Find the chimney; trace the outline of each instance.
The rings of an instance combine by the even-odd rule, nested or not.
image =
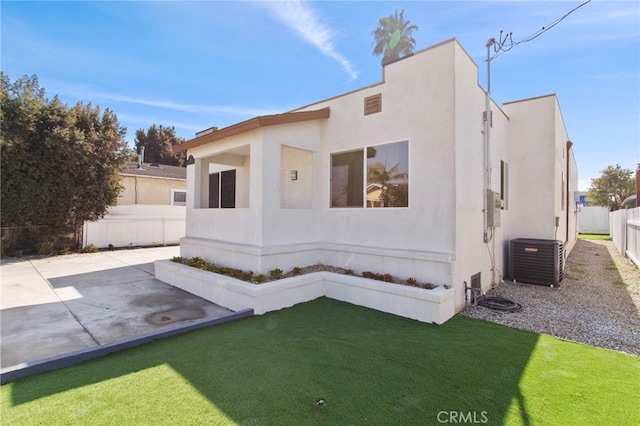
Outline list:
[[[144,160],[144,154],[145,148],[146,147],[142,146],[139,154],[138,163],[138,169],[142,169],[143,164]]]

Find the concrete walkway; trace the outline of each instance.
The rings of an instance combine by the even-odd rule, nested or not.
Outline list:
[[[80,352],[144,335],[159,333],[180,326],[233,315],[231,311],[157,280],[154,278],[153,261],[179,255],[179,246],[102,252],[89,254],[77,254],[39,258],[5,259],[0,266],[1,289],[0,298],[0,319],[1,323],[0,362],[2,369],[18,366],[72,352]]]

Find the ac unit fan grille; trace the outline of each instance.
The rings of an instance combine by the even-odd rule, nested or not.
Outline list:
[[[564,266],[564,259],[563,246],[562,242],[553,240],[520,239],[516,239],[511,241],[511,248],[510,269],[513,280],[525,283],[545,285],[559,285],[563,278]]]

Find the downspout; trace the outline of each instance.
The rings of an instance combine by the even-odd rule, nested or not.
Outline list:
[[[572,145],[572,141],[566,141],[566,183],[566,200],[565,204],[566,212],[565,240],[565,247],[569,240],[569,217],[570,219],[569,210],[569,205],[570,196],[569,192],[570,184],[570,152]]]

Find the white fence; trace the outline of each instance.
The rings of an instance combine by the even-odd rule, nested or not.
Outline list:
[[[179,244],[180,240],[186,234],[186,206],[154,205],[121,205],[112,207],[104,218],[94,222],[85,222],[83,236],[83,247],[92,244],[99,248],[105,248],[111,245],[116,247]]]
[[[588,206],[586,207],[581,207],[577,215],[578,227],[578,232],[585,234],[597,234],[610,235],[609,210],[607,207],[599,206]]]
[[[610,222],[611,234],[613,241],[620,253],[627,256],[640,268],[640,207],[632,209],[621,210],[610,212]]]

